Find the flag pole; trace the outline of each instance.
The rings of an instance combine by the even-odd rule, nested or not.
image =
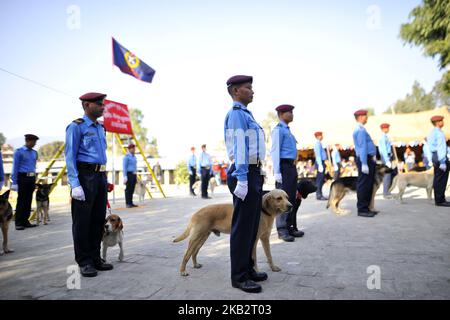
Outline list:
[[[116,186],[115,179],[115,168],[114,164],[115,150],[115,141],[114,136],[115,135],[111,134],[112,152],[112,182],[114,186],[113,191],[113,204],[115,204],[115,184]]]

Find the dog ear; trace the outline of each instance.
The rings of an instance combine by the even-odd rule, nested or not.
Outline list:
[[[119,216],[118,221],[118,228],[120,231],[123,230],[123,224],[121,219]]]
[[[7,200],[9,198],[10,190],[7,190],[6,192],[1,195],[1,197],[3,200]]]
[[[269,201],[272,196],[271,194],[267,194],[263,196],[263,200],[262,207],[264,210],[268,211],[270,211],[266,209],[270,207],[270,201]]]

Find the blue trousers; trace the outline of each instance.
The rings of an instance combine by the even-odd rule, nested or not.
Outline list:
[[[228,187],[233,196],[233,204],[234,206],[230,238],[231,280],[241,282],[249,279],[249,273],[253,271],[254,263],[252,256],[252,251],[255,243],[259,225],[262,203],[262,188],[264,180],[259,168],[255,166],[249,166],[249,171],[247,175],[248,183],[248,193],[243,201],[234,195],[233,192],[237,184],[237,178],[231,175],[235,170],[235,165],[232,164],[227,174],[227,181]]]
[[[323,170],[325,170],[321,173],[318,171],[317,172],[316,179],[316,187],[317,185],[316,197],[319,198],[323,196],[322,192],[322,188],[324,183],[326,166],[324,161],[322,161]],[[318,164],[316,164],[316,166],[317,170],[318,170]]]
[[[373,190],[375,175],[375,171],[376,165],[375,161],[373,161],[372,157],[368,157],[367,162],[369,169],[369,174],[363,174],[361,170],[362,166],[361,160],[357,156],[356,162],[358,170],[357,189],[357,206],[358,212],[368,212]]]

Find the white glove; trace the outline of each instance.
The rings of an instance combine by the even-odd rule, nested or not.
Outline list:
[[[72,198],[81,201],[85,201],[85,195],[82,187],[80,186],[73,188],[71,194]]]
[[[324,169],[322,165],[321,164],[318,168],[318,171],[321,173],[323,173]]]
[[[390,161],[388,161],[387,163],[386,161],[386,166],[390,168],[391,168],[392,165]]]
[[[10,189],[17,192],[18,190],[18,185],[16,184],[12,184],[14,185],[11,185]]]
[[[428,163],[429,167],[433,167],[433,162],[431,161]]]
[[[126,184],[127,182],[127,177],[124,177],[123,183]]]
[[[447,167],[445,163],[441,164],[440,163],[439,169],[445,172],[447,169]]]
[[[243,202],[248,192],[248,181],[238,181],[237,185],[233,193],[239,198],[240,198]]]
[[[363,174],[369,174],[369,168],[367,164],[363,164],[362,167],[361,171],[362,171]]]
[[[334,166],[334,171],[339,171],[339,167],[338,166]]]
[[[278,173],[274,175],[275,181],[281,184],[282,182],[282,177],[281,173]]]

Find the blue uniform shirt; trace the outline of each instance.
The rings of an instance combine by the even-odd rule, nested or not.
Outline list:
[[[105,131],[102,125],[97,122],[95,123],[85,115],[83,118],[84,122],[78,124],[78,123],[73,122],[67,127],[66,132],[65,155],[66,160],[69,184],[73,188],[80,186],[78,178],[78,171],[76,163],[81,162],[91,163],[105,165],[107,161],[106,154],[106,142]]]
[[[359,124],[356,128],[353,133],[353,138],[355,149],[356,156],[360,158],[360,160],[363,165],[367,165],[367,156],[376,156],[376,148],[370,136],[363,125]]]
[[[382,162],[385,164],[390,160],[392,154],[392,150],[391,143],[388,138],[387,134],[383,133],[382,137],[380,138],[379,145],[379,150]]]
[[[263,128],[257,123],[252,114],[244,105],[234,100],[232,109],[226,114],[224,125],[224,133],[228,156],[230,161],[234,161],[236,170],[232,174],[239,181],[247,181],[248,168],[249,164],[257,164],[259,159],[261,161],[265,159],[265,140]]]
[[[288,125],[282,121],[272,130],[272,143],[271,154],[273,165],[274,174],[280,174],[280,159],[290,159],[294,160],[297,159],[297,150],[296,146],[297,142]]]
[[[196,168],[197,166],[197,160],[195,154],[193,154],[188,158],[187,163],[187,165],[189,174],[190,174],[194,173],[191,171],[191,167]]]
[[[123,171],[124,177],[126,177],[128,172],[135,173],[137,172],[137,161],[136,156],[130,153],[128,153],[124,156],[123,161]]]
[[[333,165],[336,167],[340,162],[341,164],[341,157],[339,151],[340,150],[334,149],[333,149],[332,153],[332,157]]]
[[[16,149],[14,153],[13,164],[12,174],[12,178],[13,184],[17,184],[18,180],[18,173],[30,173],[36,171],[36,163],[38,155],[37,151],[33,149],[30,149],[25,146]]]
[[[209,154],[205,152],[202,152],[199,157],[198,166],[198,171],[201,172],[201,167],[208,167],[210,168],[210,172],[212,172],[212,164],[211,159]]]
[[[437,159],[441,164],[445,163],[446,159],[447,149],[446,140],[444,132],[439,128],[435,127],[430,133],[427,139],[430,151],[433,154],[435,151],[437,154]]]
[[[3,163],[1,151],[0,152],[0,181],[3,181],[4,183],[4,172]],[[1,188],[3,186],[0,186],[0,190]]]
[[[319,167],[321,165],[323,161],[327,160],[327,156],[326,152],[323,147],[321,141],[317,139],[315,144],[314,147],[314,151],[316,159],[316,163]]]
[[[428,143],[424,143],[423,146],[423,156],[428,160],[426,161],[431,161],[432,159],[432,155],[430,151]]]

